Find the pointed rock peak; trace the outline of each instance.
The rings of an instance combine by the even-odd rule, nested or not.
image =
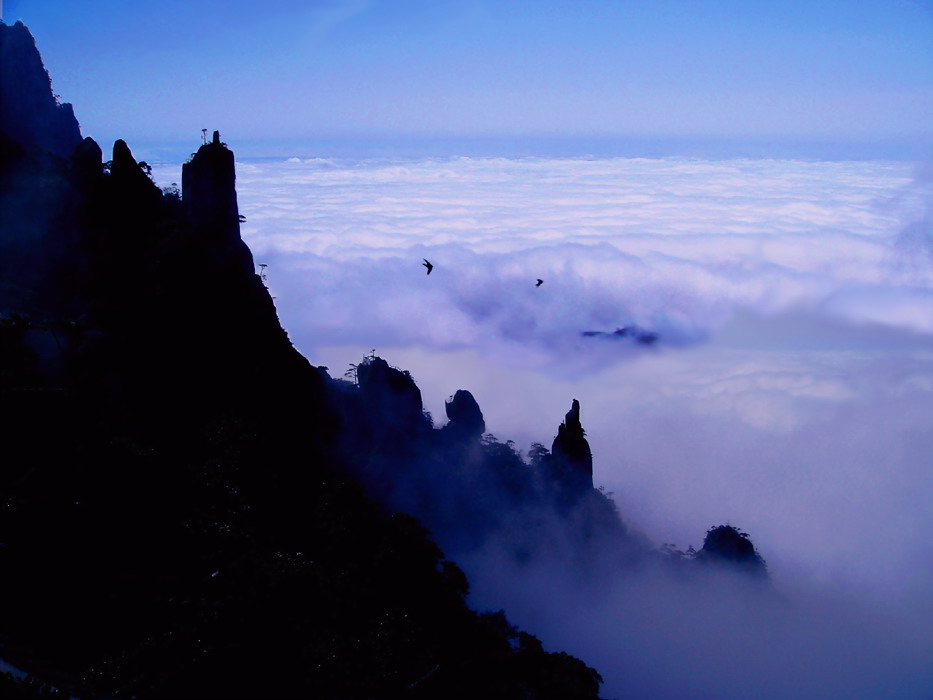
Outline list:
[[[122,138],[114,142],[112,154],[112,159],[110,171],[114,178],[140,184],[144,181],[149,184],[152,184],[143,172],[141,168],[135,159],[127,143]]]
[[[111,183],[119,190],[119,197],[123,198],[124,214],[130,215],[130,209],[141,207],[150,207],[155,206],[157,201],[161,201],[161,192],[144,169],[135,159],[128,145],[120,139],[114,142],[112,159],[110,166]]]
[[[581,491],[592,487],[592,455],[580,418],[580,403],[574,398],[570,411],[565,416],[564,422],[559,426],[557,435],[552,445],[552,459],[555,481],[565,487],[575,491]]]
[[[132,155],[132,153],[126,142],[122,139],[118,139],[114,143],[112,151],[112,156],[114,164],[119,162],[123,164],[130,162],[136,165],[136,162]]]
[[[559,427],[558,432],[559,436],[564,436],[569,439],[575,439],[582,440],[585,434],[580,417],[580,405],[578,399],[573,399],[571,409],[565,414],[565,418],[563,422]]]
[[[582,429],[580,418],[580,405],[578,399],[573,399],[570,411],[566,414],[564,423],[568,427],[580,427]]]

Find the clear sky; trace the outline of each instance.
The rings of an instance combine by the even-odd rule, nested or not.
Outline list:
[[[929,0],[614,0],[271,0],[267,2],[176,0],[131,3],[125,0],[5,0],[3,10],[6,23],[21,19],[32,29],[62,99],[73,102],[85,132],[105,142],[119,136],[152,142],[188,141],[204,127],[221,128],[227,141],[389,136],[599,137],[647,137],[834,140],[862,142],[930,142],[933,138],[933,2]]]

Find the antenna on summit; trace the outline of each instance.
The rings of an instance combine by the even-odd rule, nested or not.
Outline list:
[[[202,145],[206,145],[207,143],[207,133],[208,129],[207,128],[203,128],[201,129],[202,135]]]

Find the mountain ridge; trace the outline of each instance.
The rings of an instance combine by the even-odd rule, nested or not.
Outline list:
[[[468,578],[447,556],[473,553],[511,531],[509,557],[520,563],[556,557],[552,534],[569,543],[580,571],[613,570],[636,559],[658,558],[620,519],[612,501],[592,486],[592,460],[575,399],[549,451],[538,445],[527,464],[510,445],[487,435],[481,409],[468,391],[459,390],[447,405],[449,423],[438,429],[424,412],[420,391],[410,374],[373,355],[356,364],[354,381],[331,378],[294,349],[240,234],[233,154],[215,133],[183,167],[183,193],[157,188],[122,140],[106,164],[97,143],[81,136],[72,109],[57,105],[28,28],[0,24],[3,57],[0,103],[21,105],[0,115],[0,214],[2,225],[4,463],[3,633],[8,641],[3,655],[17,661],[25,648],[38,649],[45,661],[35,668],[62,674],[75,692],[109,695],[235,697],[435,697],[596,698],[599,673],[564,652],[547,652],[536,638],[513,627],[502,613],[477,613],[467,608]],[[722,532],[710,542],[727,554],[696,558],[707,562],[749,560],[749,547]],[[32,78],[24,82],[6,77],[10,69],[26,65]],[[69,637],[75,629],[84,637],[78,650]]]

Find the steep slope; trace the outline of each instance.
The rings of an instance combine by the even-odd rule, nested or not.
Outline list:
[[[329,379],[292,348],[239,234],[232,154],[216,135],[186,166],[183,198],[155,187],[121,140],[106,168],[99,147],[49,113],[50,86],[34,69],[41,61],[26,27],[0,25],[4,103],[14,97],[18,111],[4,111],[0,122],[2,241],[4,254],[2,314],[3,507],[2,624],[4,658],[80,694],[146,697],[396,697],[595,698],[600,677],[576,658],[545,652],[534,637],[519,632],[500,615],[478,615],[465,606],[466,580],[414,519],[376,507],[346,473],[348,460],[335,436],[340,432],[340,409],[332,399]],[[369,402],[394,389],[373,374]],[[372,414],[373,431],[384,433],[386,416]],[[30,65],[29,81],[8,75]]]
[[[44,68],[33,37],[23,23],[19,22],[0,33],[0,62],[4,67],[0,81],[0,120],[4,125],[8,137],[17,142],[31,145],[60,157],[69,157],[81,140],[80,130],[71,104],[59,102],[58,97],[52,93],[50,77]]]

